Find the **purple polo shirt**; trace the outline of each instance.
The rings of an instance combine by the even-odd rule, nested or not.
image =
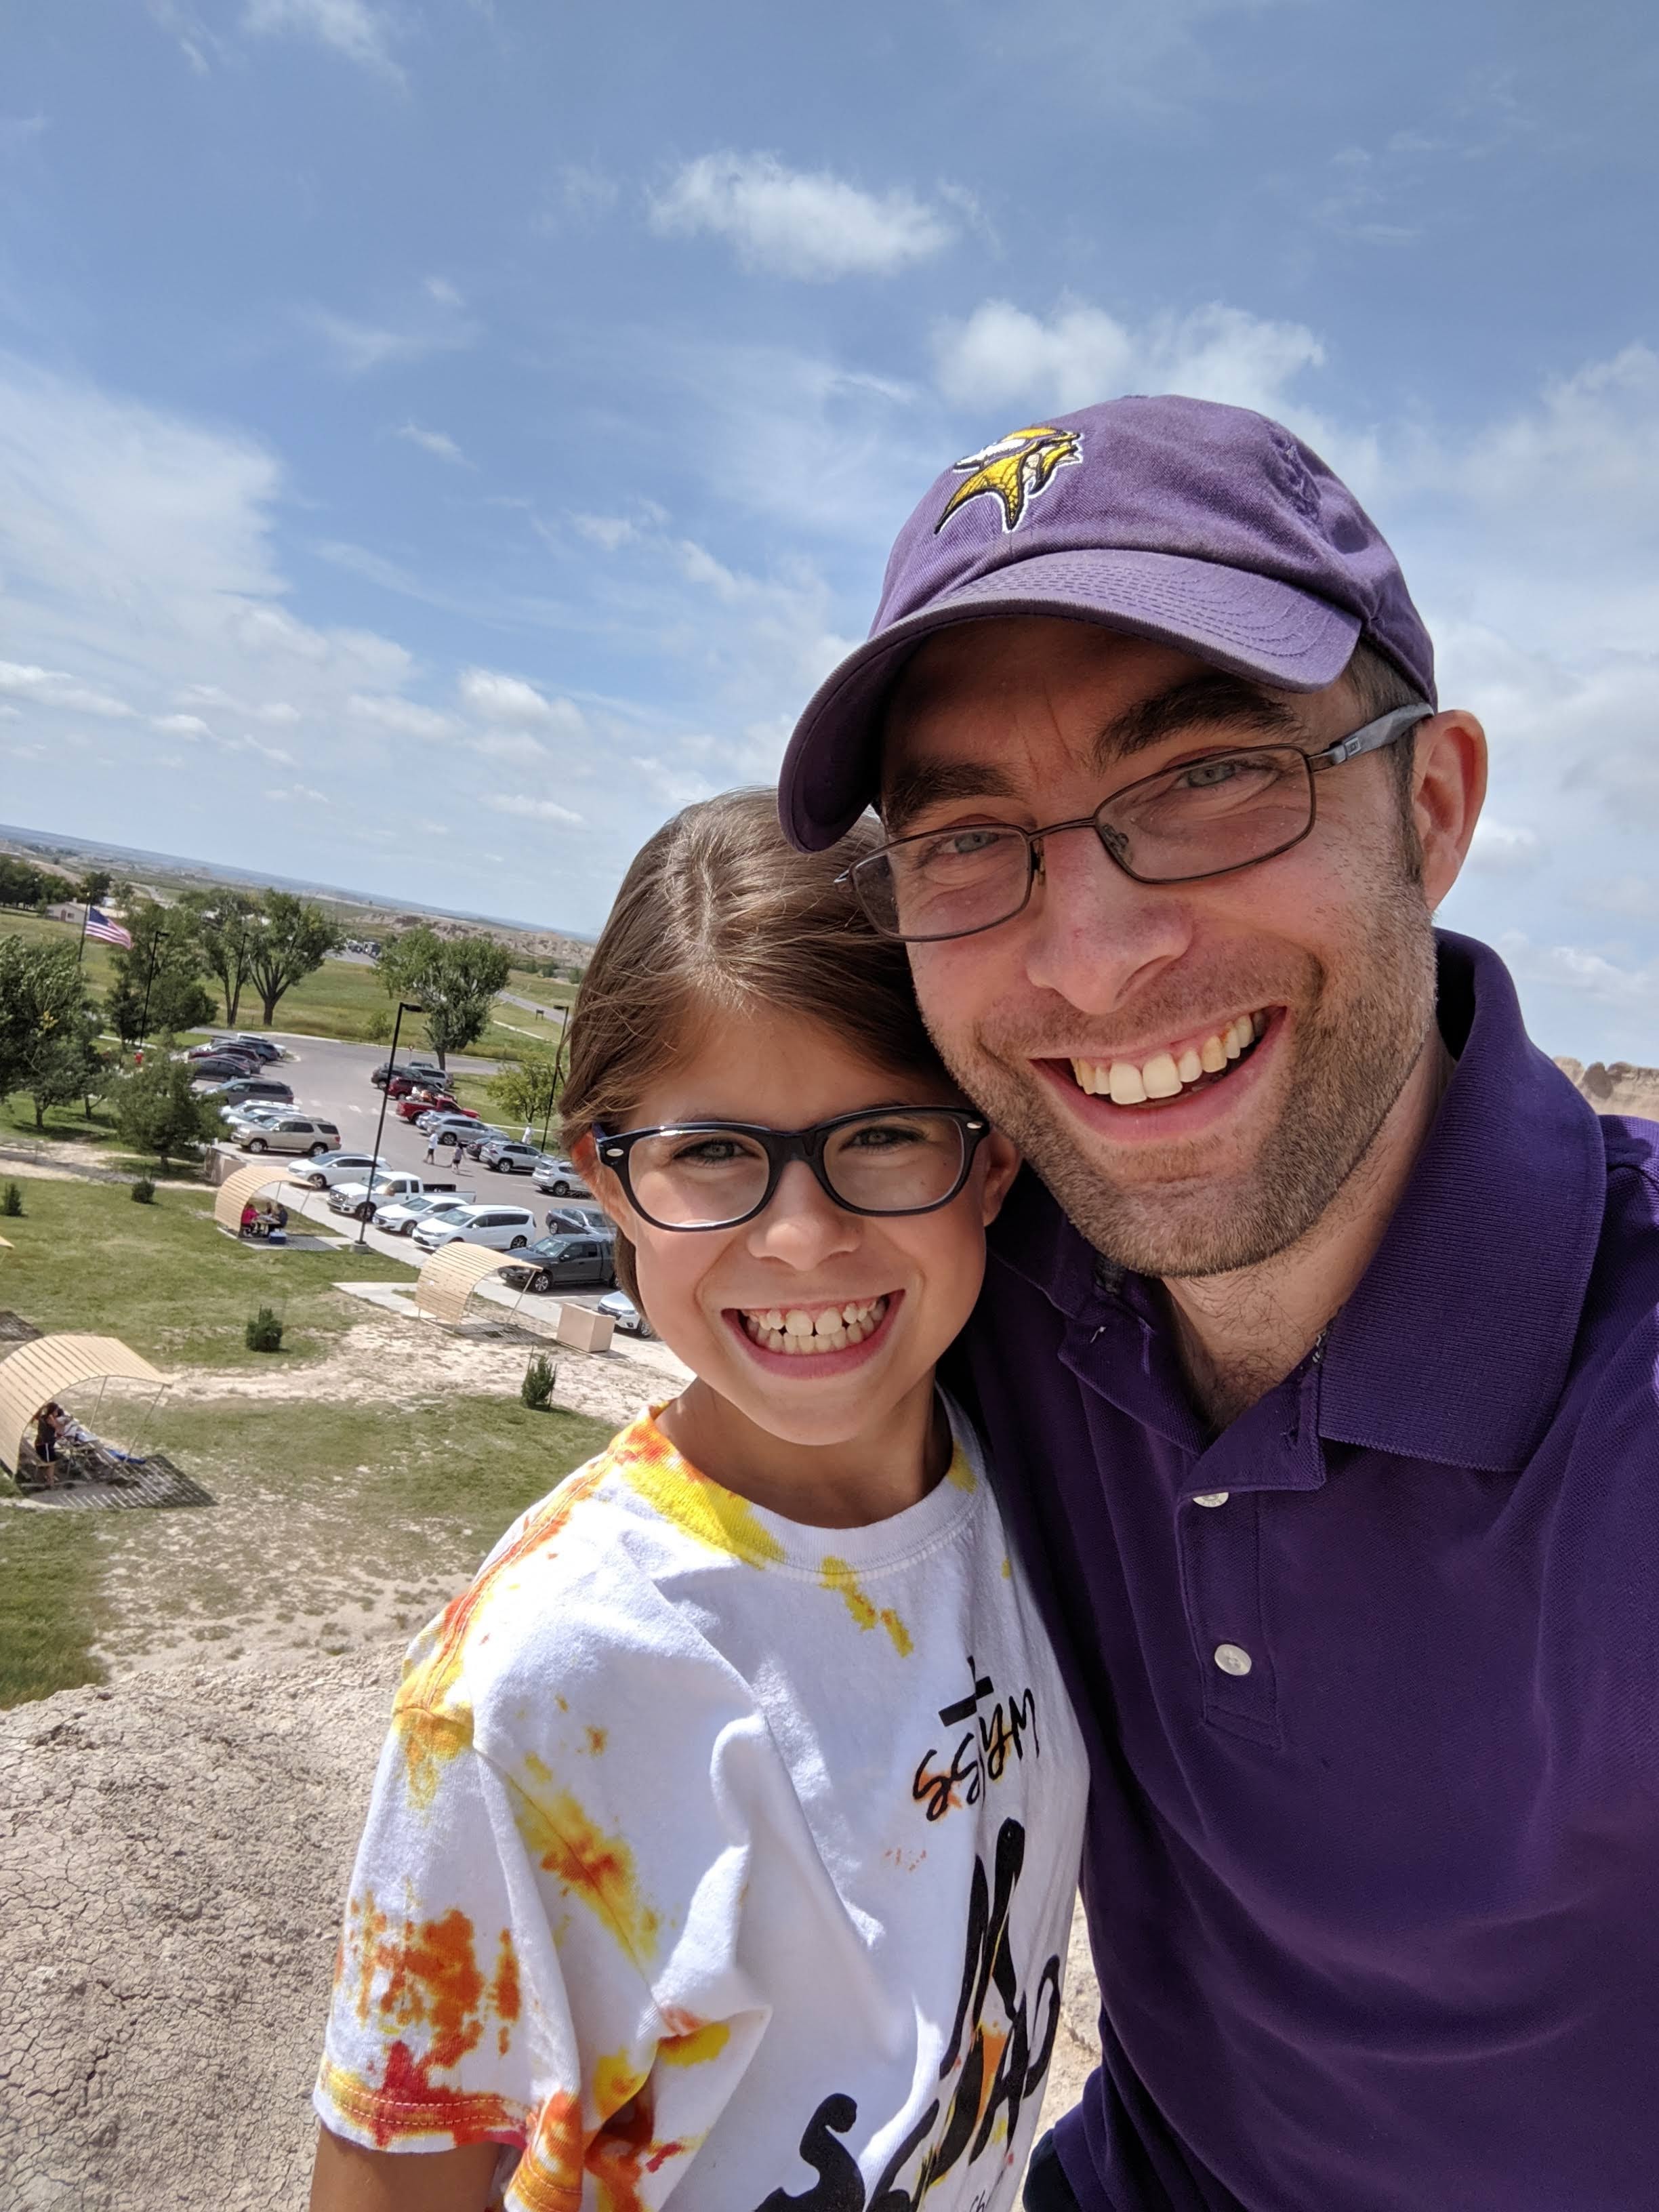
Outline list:
[[[1659,1127],[1597,1116],[1525,1036],[1510,978],[1491,950],[1442,937],[1439,1021],[1459,1064],[1405,1196],[1365,1276],[1313,1356],[1215,1437],[1187,1395],[1158,1287],[1102,1262],[1029,1176],[999,1224],[987,1289],[965,1347],[1004,1496],[1073,1682],[1093,1764],[1084,1891],[1103,1993],[1104,2064],[1058,2133],[1062,2163],[1085,2212],[1652,2212],[1659,2194]]]

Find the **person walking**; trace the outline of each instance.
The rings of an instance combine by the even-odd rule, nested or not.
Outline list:
[[[1260,415],[1179,398],[1135,398],[1027,426],[948,467],[898,537],[872,636],[828,677],[794,732],[781,780],[781,818],[799,847],[828,847],[873,802],[887,842],[850,870],[867,916],[908,946],[921,1010],[952,1073],[1030,1163],[997,1224],[977,1316],[947,1370],[985,1422],[1016,1536],[1063,1655],[1090,1744],[1092,1787],[1084,1889],[1102,1993],[1103,2063],[1032,2161],[1027,2204],[1097,2212],[1649,2211],[1659,2186],[1659,1921],[1651,1898],[1659,1846],[1658,1128],[1595,1113],[1526,1035],[1512,980],[1492,949],[1432,925],[1468,851],[1487,780],[1480,721],[1437,698],[1432,646],[1391,551],[1352,494],[1305,444]]]
[[[435,1162],[437,1156],[438,1133],[435,1128],[428,1128],[424,1157],[424,1164],[431,1164]]]

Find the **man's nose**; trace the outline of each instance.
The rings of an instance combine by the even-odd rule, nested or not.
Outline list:
[[[1091,826],[1044,839],[1041,867],[1027,911],[1024,965],[1032,987],[1056,994],[1083,1012],[1103,1014],[1113,1011],[1184,955],[1193,940],[1192,917],[1182,887],[1138,884],[1111,861]]]
[[[804,1162],[796,1159],[785,1167],[769,1206],[748,1228],[750,1249],[757,1257],[770,1258],[803,1272],[856,1246],[862,1232],[859,1218],[836,1205]]]

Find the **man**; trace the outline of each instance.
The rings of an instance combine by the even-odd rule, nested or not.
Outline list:
[[[1255,415],[1182,399],[1131,398],[1024,429],[947,471],[898,538],[872,637],[830,677],[802,718],[781,780],[784,822],[803,847],[826,845],[873,802],[893,842],[857,872],[872,920],[909,941],[921,1001],[947,1061],[1028,1156],[963,1360],[1089,1737],[1094,1788],[1083,1887],[1103,1999],[1103,2066],[1033,2162],[1027,2204],[1106,2212],[1630,2212],[1659,2204],[1659,1474],[1655,1448],[1659,1130],[1597,1118],[1525,1036],[1510,978],[1489,949],[1431,927],[1467,852],[1485,787],[1484,735],[1470,714],[1437,708],[1431,645],[1389,550],[1346,487],[1287,432]]]

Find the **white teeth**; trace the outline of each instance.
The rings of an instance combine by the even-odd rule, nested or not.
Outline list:
[[[1121,1060],[1105,1064],[1073,1058],[1071,1064],[1076,1084],[1086,1095],[1109,1097],[1118,1106],[1130,1106],[1176,1097],[1204,1076],[1219,1074],[1264,1035],[1270,1023],[1267,1013],[1242,1014],[1197,1047],[1184,1047],[1177,1059],[1171,1050],[1158,1051],[1139,1064]]]
[[[843,1349],[860,1342],[874,1332],[884,1315],[889,1301],[885,1296],[872,1301],[847,1303],[840,1308],[828,1307],[815,1316],[803,1309],[739,1310],[743,1326],[751,1340],[769,1350],[789,1356],[810,1356]]]
[[[1182,1086],[1175,1060],[1170,1053],[1164,1052],[1155,1055],[1143,1065],[1140,1073],[1146,1096],[1152,1099],[1178,1096]]]

